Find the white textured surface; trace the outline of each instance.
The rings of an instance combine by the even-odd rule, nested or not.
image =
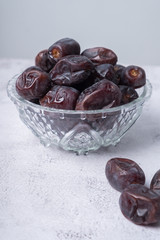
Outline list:
[[[130,158],[136,161],[144,170],[146,174],[146,185],[148,186],[153,175],[160,167],[160,67],[144,67],[151,82],[153,87],[152,97],[145,105],[143,113],[136,123],[130,130],[116,147],[103,148],[86,156],[77,156],[70,152],[66,152],[55,147],[51,148],[44,148],[36,137],[31,132],[20,120],[15,107],[6,95],[6,86],[9,79],[16,74],[34,63],[28,60],[23,60],[1,59],[0,62],[0,240],[89,240],[104,240],[108,239],[113,240],[141,240],[145,239],[150,240],[160,240],[160,223],[156,226],[143,227],[134,225],[123,217],[119,209],[118,200],[120,194],[110,187],[106,179],[104,172],[106,163],[110,158],[118,156]]]

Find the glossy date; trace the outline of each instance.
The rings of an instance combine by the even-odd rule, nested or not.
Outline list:
[[[84,90],[80,95],[77,101],[76,108],[76,110],[93,110],[105,108],[109,108],[114,107],[119,105],[121,100],[121,93],[117,85],[116,85],[112,82],[108,80],[102,80],[94,84],[90,87]]]
[[[51,81],[48,74],[40,69],[39,67],[38,67],[35,66],[27,68],[17,79],[16,84],[16,89],[19,95],[28,100],[36,100],[41,98],[48,92],[51,87]]]
[[[122,105],[125,104],[129,103],[133,101],[138,98],[138,94],[134,88],[132,87],[121,85],[119,85],[119,87],[121,91],[122,95],[121,102]]]
[[[64,38],[59,40],[49,47],[48,52],[49,58],[54,61],[58,61],[59,60],[63,57],[69,55],[79,55],[80,53],[80,46],[78,42],[73,39],[69,38]]]
[[[104,64],[105,63],[115,65],[118,59],[116,54],[111,50],[107,48],[101,47],[96,47],[94,48],[90,48],[85,50],[81,53],[82,55],[87,57],[96,65]]]
[[[118,64],[117,63],[114,67],[115,74],[117,79],[118,84],[120,84],[122,77],[122,73],[125,68],[125,66]]]
[[[43,71],[48,72],[53,68],[56,63],[55,61],[50,62],[52,61],[50,60],[48,54],[48,50],[43,50],[41,51],[40,51],[37,55],[35,59],[35,65],[41,68]]]
[[[77,99],[79,95],[79,94],[78,90],[75,89],[70,87],[64,86],[58,86],[56,85],[51,88],[51,90],[41,99],[40,100],[40,105],[47,107],[58,109],[64,109],[73,110],[75,107]]]
[[[160,194],[160,168],[154,175],[151,181],[150,188]]]
[[[121,195],[119,201],[120,208],[124,216],[129,220],[136,224],[141,225],[147,225],[151,224],[156,223],[160,220],[160,196],[152,190],[151,190],[144,186],[140,184],[133,184],[129,186],[121,193]]]
[[[122,71],[122,75],[120,83],[121,85],[125,85],[130,86],[134,88],[138,88],[144,86],[146,82],[146,75],[144,69],[142,69],[142,68],[138,66],[131,65],[127,67]]]
[[[71,56],[67,56],[61,59],[50,72],[50,77],[52,81],[53,84],[69,86],[73,86],[84,82],[91,74],[94,69],[93,63],[86,57],[85,56],[77,55],[69,55]]]
[[[97,47],[89,48],[80,53],[80,46],[78,42],[71,38],[62,38],[54,43],[47,49],[40,51],[35,58],[35,65],[25,70],[18,78],[16,82],[16,89],[20,96],[36,104],[39,104],[39,100],[44,97],[49,90],[56,85],[61,86],[66,86],[77,89],[80,95],[77,101],[75,110],[100,110],[119,106],[131,102],[139,97],[135,89],[143,86],[146,82],[146,76],[144,71],[142,68],[133,65],[126,67],[117,63],[118,59],[117,55],[111,49],[103,47]],[[110,127],[115,125],[112,120],[112,124],[107,123]],[[117,110],[119,115],[121,107]],[[108,113],[104,115],[108,116]]]
[[[118,80],[115,73],[113,65],[109,64],[102,64],[95,67],[96,76],[100,79],[104,79],[104,78],[113,82],[116,84],[118,84]]]
[[[145,176],[143,171],[137,163],[136,163],[132,160],[125,158],[113,158],[109,160],[106,165],[105,172],[107,178],[111,186],[115,189],[121,192],[122,191],[127,187],[132,184],[136,184],[134,183],[140,184],[144,184],[145,182]]]

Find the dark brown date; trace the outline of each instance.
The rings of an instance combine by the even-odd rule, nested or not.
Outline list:
[[[159,194],[160,194],[160,168],[155,174],[152,179],[151,181],[150,188],[155,191]]]
[[[121,100],[121,93],[117,85],[116,85],[112,82],[108,80],[101,80],[101,81],[94,84],[90,87],[84,90],[80,95],[77,101],[76,110],[94,110],[98,109],[114,107],[119,105]]]
[[[90,48],[85,50],[81,53],[82,55],[87,57],[96,65],[98,65],[106,63],[110,64],[115,65],[118,59],[116,54],[111,50],[106,48],[100,47],[96,47],[94,48]]]
[[[55,61],[52,61],[52,63],[48,56],[48,50],[43,50],[41,51],[37,54],[37,55],[35,59],[35,65],[41,68],[43,71],[48,72],[53,68],[56,63]]]
[[[143,171],[139,166],[138,164],[133,161],[129,159],[123,158],[113,158],[109,160],[106,165],[105,172],[107,178],[111,186],[115,189],[121,192],[122,191],[131,184],[136,184],[134,183],[140,184],[144,184],[145,182],[145,176]]]
[[[53,84],[71,86],[75,86],[73,85],[78,84],[84,82],[89,77],[92,72],[94,68],[93,64],[87,57],[79,55],[69,55],[71,56],[67,56],[61,59],[50,72],[50,77],[52,81]]]
[[[79,94],[78,90],[75,89],[70,87],[64,86],[58,86],[56,85],[51,88],[51,90],[41,99],[40,100],[40,105],[47,107],[59,109],[63,109],[72,110],[75,108],[76,102],[79,95]]]
[[[16,89],[19,95],[28,100],[36,100],[41,98],[48,92],[51,87],[51,81],[48,74],[40,69],[39,67],[38,67],[35,66],[27,68],[17,79],[16,84]]]
[[[136,224],[141,225],[147,225],[151,224],[156,223],[160,220],[160,196],[153,191],[142,185],[138,184],[133,184],[129,186],[122,192],[119,201],[120,208],[124,216],[129,220]]]
[[[81,83],[73,85],[72,87],[76,88],[77,90],[81,92],[85,90],[85,89],[89,87],[95,83],[95,77],[96,79],[95,72],[94,70],[92,73],[91,71],[91,73],[87,79]]]
[[[102,115],[94,114],[94,112],[92,116],[90,113],[90,116],[89,121],[88,121],[90,125],[95,131],[100,133],[103,132],[104,134],[114,128],[114,125],[118,123],[120,114],[122,113],[120,112],[122,111],[118,110],[110,113],[109,112],[107,113],[105,113],[105,118],[102,118]]]
[[[118,84],[118,80],[117,80],[113,65],[109,64],[102,64],[95,67],[96,74],[99,79],[104,79],[104,78],[113,82],[116,84]]]
[[[133,101],[138,98],[138,94],[134,88],[132,87],[127,86],[123,85],[119,85],[119,87],[121,91],[122,95],[121,104],[126,104]]]
[[[40,105],[39,100],[40,99],[31,99],[33,100],[29,100],[29,101],[38,105]]]
[[[48,50],[49,58],[54,61],[57,61],[63,57],[69,55],[79,55],[80,53],[80,46],[78,42],[73,39],[69,38],[64,38],[62,39],[61,39],[56,42],[52,45],[50,46]]]
[[[114,67],[115,74],[117,79],[118,84],[120,84],[122,77],[122,73],[125,68],[123,65],[118,64],[117,63]]]
[[[141,69],[143,68],[136,66],[132,65],[127,67],[123,70],[122,75],[122,77],[120,83],[122,85],[132,86],[134,88],[138,88],[144,86],[146,82],[146,75],[144,69]]]

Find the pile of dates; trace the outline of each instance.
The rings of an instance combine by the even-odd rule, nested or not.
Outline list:
[[[144,187],[145,181],[145,175],[143,171],[137,163],[132,160],[124,158],[113,158],[108,161],[106,165],[105,172],[107,178],[111,186],[117,190],[121,192],[119,202],[120,208],[124,216],[131,221],[136,224],[141,225],[145,225],[154,224],[160,221],[160,169],[156,172],[151,181],[150,188]]]
[[[118,59],[116,54],[112,50],[102,47],[96,47],[87,49],[80,53],[80,46],[78,42],[73,39],[68,38],[64,38],[52,44],[49,48],[38,53],[35,59],[35,65],[28,68],[17,78],[16,85],[16,90],[20,96],[27,100],[43,106],[57,109],[78,110],[94,110],[114,107],[128,103],[139,97],[135,89],[144,86],[146,82],[146,76],[145,72],[141,67],[132,65],[127,67],[117,64]]]

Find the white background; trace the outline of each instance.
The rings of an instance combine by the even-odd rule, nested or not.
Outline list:
[[[110,48],[116,52],[119,58],[119,63],[143,64],[148,65],[160,64],[160,0],[114,0],[110,1],[106,0],[35,0],[0,0],[0,58],[28,58],[33,59],[40,50],[47,48],[53,43],[59,39],[65,37],[70,37],[75,39],[80,42],[82,50],[89,47],[102,46]]]

